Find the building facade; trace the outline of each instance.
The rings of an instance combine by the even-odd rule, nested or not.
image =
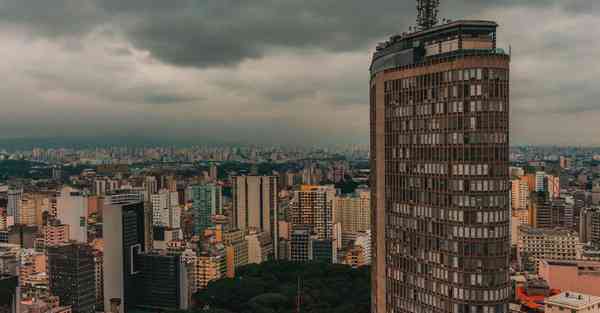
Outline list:
[[[223,206],[222,193],[220,185],[210,184],[206,184],[202,185],[191,186],[191,195],[193,218],[193,228],[194,234],[202,236],[205,230],[213,226],[212,217],[217,214],[222,214]]]
[[[59,297],[61,306],[71,306],[73,313],[95,313],[96,297],[95,262],[91,247],[86,244],[76,243],[70,243],[47,247],[47,253],[48,287],[52,294]]]
[[[274,254],[277,255],[279,209],[278,202],[278,178],[275,176],[238,176],[233,178],[233,223],[234,227],[244,231],[252,228],[260,232],[267,232],[272,236],[274,247]]]
[[[372,313],[399,312],[450,312],[455,313],[482,312],[507,313],[510,290],[509,275],[509,245],[510,193],[508,136],[509,130],[509,55],[496,47],[496,23],[490,21],[458,20],[396,36],[378,46],[372,60],[370,86],[372,222],[374,262],[372,268]]]

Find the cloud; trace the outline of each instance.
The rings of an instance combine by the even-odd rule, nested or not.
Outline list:
[[[58,0],[52,1],[0,0],[0,74],[8,79],[0,87],[1,102],[0,131],[4,136],[62,136],[85,135],[103,137],[133,134],[170,141],[216,139],[229,142],[298,143],[368,143],[368,67],[372,50],[376,43],[415,24],[414,1],[383,0],[372,3],[356,0],[172,0]],[[600,68],[595,59],[600,44],[590,39],[590,30],[600,27],[600,14],[594,0],[550,0],[530,1],[508,0],[442,0],[442,16],[449,18],[485,18],[499,21],[499,45],[512,48],[512,126],[514,143],[600,143],[591,126],[582,130],[581,121],[593,123],[591,117],[598,117],[600,93],[594,83],[600,78]]]

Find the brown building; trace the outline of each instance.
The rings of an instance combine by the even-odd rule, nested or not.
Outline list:
[[[509,106],[509,55],[496,47],[496,23],[491,21],[459,20],[440,25],[421,23],[419,31],[394,37],[378,46],[372,59],[370,88],[373,256],[372,313],[445,312],[459,313],[478,312],[507,313],[510,290],[509,275],[510,220],[508,156]],[[433,12],[423,11],[425,18]]]

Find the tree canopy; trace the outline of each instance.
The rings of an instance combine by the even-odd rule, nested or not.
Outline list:
[[[311,313],[340,313],[344,312],[365,313],[370,312],[370,267],[356,269],[343,265],[315,263],[267,262],[259,265],[250,265],[237,269],[237,276],[232,279],[223,279],[210,283],[207,288],[195,295],[197,306],[196,312],[269,313],[291,313],[296,311],[298,289],[300,285],[301,303],[300,312]]]

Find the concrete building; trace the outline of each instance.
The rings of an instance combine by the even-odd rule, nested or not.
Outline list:
[[[69,235],[71,240],[83,243],[87,243],[87,210],[88,200],[82,192],[69,187],[64,187],[61,191],[60,195],[57,199],[57,218],[63,223],[69,225]]]
[[[600,205],[600,185],[597,184],[593,186],[591,194],[591,201],[592,205]]]
[[[217,280],[226,276],[227,268],[226,252],[224,246],[220,244],[220,247],[215,247],[208,251],[201,252],[198,256],[194,257],[193,280],[194,289],[197,290],[205,289],[210,282]]]
[[[20,313],[20,291],[18,279],[18,276],[14,275],[9,275],[0,273],[0,312],[13,313]]]
[[[213,220],[213,216],[223,214],[223,206],[222,191],[220,186],[215,184],[204,184],[202,185],[197,185],[191,186],[191,195],[193,222],[194,234],[198,235],[202,237],[206,229],[214,226]]]
[[[300,190],[294,192],[294,196],[289,205],[289,218],[292,228],[308,228],[312,235],[316,235],[318,239],[334,239],[334,222],[336,218],[334,213],[337,211],[335,198],[336,192],[334,186],[321,186],[303,185]]]
[[[518,178],[511,180],[511,201],[513,210],[527,210],[528,204],[529,192],[529,188],[525,179]]]
[[[293,262],[306,262],[311,260],[312,248],[311,234],[310,229],[306,228],[298,228],[292,230],[289,243],[289,260]]]
[[[507,312],[510,291],[509,274],[509,250],[501,247],[508,247],[510,239],[509,167],[509,70],[510,56],[496,46],[496,23],[491,21],[461,20],[436,25],[436,1],[419,0],[420,21],[432,17],[430,22],[419,24],[419,31],[395,36],[378,46],[373,56],[370,87],[372,200],[374,261],[372,279],[372,312]],[[496,247],[493,252],[481,250],[482,246]],[[495,254],[494,261],[484,258],[491,253]],[[436,273],[435,283],[431,282],[431,273]]]
[[[11,226],[20,222],[20,216],[22,207],[23,193],[23,188],[9,187],[7,194],[8,199],[7,206],[7,219],[8,221],[6,225]]]
[[[566,311],[573,313],[600,313],[600,297],[568,291],[565,291],[558,295],[545,299],[545,313],[562,313]]]
[[[235,272],[238,267],[243,266],[248,264],[248,245],[245,239],[244,231],[237,229],[232,230],[222,230],[222,243],[224,244],[226,252],[227,268],[226,276],[229,278],[235,277]]]
[[[48,257],[48,274],[49,282],[48,286],[51,293],[59,298],[61,306],[71,306],[73,313],[94,313],[96,301],[96,290],[94,258],[91,247],[86,244],[73,242],[71,243],[48,247],[47,251]]]
[[[42,228],[43,234],[44,242],[46,246],[51,246],[60,245],[66,243],[70,240],[69,225],[63,224],[56,220],[54,220]]]
[[[171,228],[180,228],[181,211],[179,207],[178,194],[179,193],[170,191],[167,189],[162,189],[156,194],[151,195],[151,199],[153,216],[153,225],[158,226],[163,226]]]
[[[134,293],[136,294],[136,309],[156,311],[157,310],[187,310],[190,305],[191,294],[188,267],[183,261],[181,255],[152,252],[138,255],[136,258],[136,266],[138,266],[139,274],[136,280]]]
[[[525,253],[538,261],[546,259],[555,260],[576,260],[581,253],[581,247],[577,233],[571,230],[565,229],[548,229],[534,228],[527,226],[521,226],[519,229],[519,241],[517,246],[519,255],[523,255]]]
[[[367,263],[364,249],[361,246],[355,245],[348,248],[345,253],[343,257],[342,263],[350,266],[356,268],[367,265]]]
[[[580,213],[579,234],[581,242],[586,243],[591,243],[600,246],[600,208],[597,207],[593,208],[586,208],[582,209]]]
[[[561,199],[554,199],[543,202],[532,204],[532,226],[536,228],[573,228],[574,224],[574,206]]]
[[[246,235],[246,239],[248,246],[248,264],[259,264],[273,259],[273,250],[274,250],[272,237],[270,233],[264,232],[258,232],[254,230],[250,229],[248,235]]]
[[[556,289],[594,295],[600,295],[600,286],[599,282],[600,272],[600,261],[568,260],[543,260],[540,262],[538,275],[547,282],[551,288]]]
[[[336,222],[341,222],[342,232],[359,232],[368,230],[371,226],[370,211],[370,191],[361,191],[354,195],[342,197],[336,197],[336,205],[335,205],[337,212],[335,215],[337,219]]]
[[[274,254],[277,255],[279,209],[278,202],[278,180],[276,176],[238,176],[233,178],[233,226],[245,232],[252,227],[259,232],[268,232],[273,238],[274,250]]]
[[[105,206],[103,214],[103,221],[104,251],[103,260],[104,284],[104,309],[111,307],[110,299],[121,299],[121,305],[124,313],[136,306],[135,281],[139,272],[135,265],[135,257],[144,251],[146,238],[144,206],[142,202],[130,202],[131,197],[124,194],[110,196],[105,199]]]

